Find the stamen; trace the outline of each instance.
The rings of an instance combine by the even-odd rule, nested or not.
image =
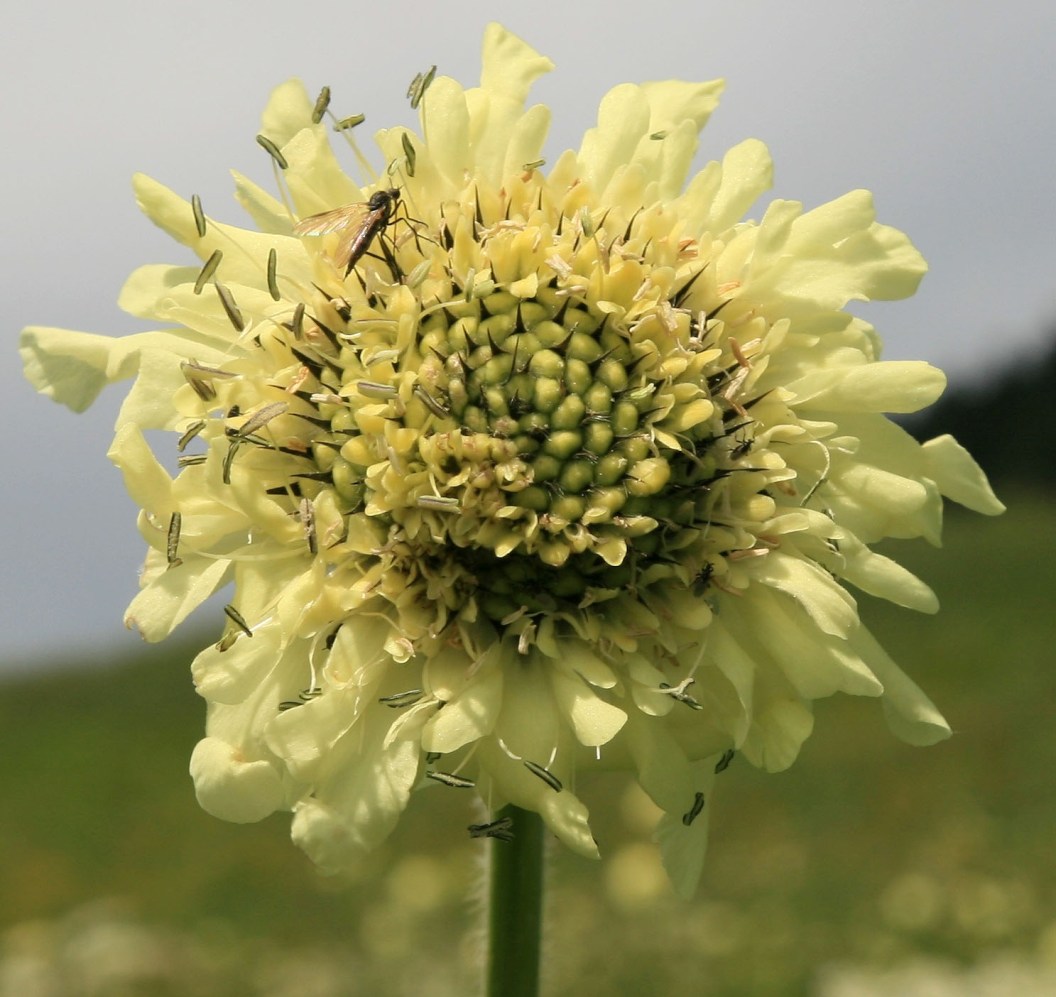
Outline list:
[[[418,507],[438,511],[456,513],[461,511],[460,505],[458,499],[453,497],[446,497],[430,495],[421,495],[416,498],[415,503]]]
[[[203,238],[206,234],[206,219],[202,207],[199,195],[193,194],[191,200],[192,210],[196,228],[199,238]]]
[[[179,438],[177,442],[177,449],[178,453],[182,453],[191,440],[195,438],[207,424],[205,420],[198,420],[190,425]]]
[[[416,156],[416,152],[410,140],[408,132],[401,133],[401,144],[406,160],[406,166],[407,172],[410,177],[414,177],[415,173]]]
[[[200,294],[206,284],[216,271],[223,257],[222,251],[217,249],[210,256],[201,269],[194,285],[193,291],[196,295]]]
[[[299,508],[299,515],[305,534],[309,551],[314,556],[318,550],[317,536],[315,526],[314,508],[310,499],[306,497],[301,500]]]
[[[692,678],[686,678],[675,687],[671,687],[666,683],[660,683],[660,690],[669,695],[677,701],[686,705],[695,710],[703,710],[703,706],[696,699],[684,691],[687,687],[696,681]]]
[[[417,290],[429,275],[432,267],[432,260],[425,259],[415,267],[412,270],[405,280],[405,285],[413,290]]]
[[[441,418],[448,417],[451,413],[423,389],[420,385],[416,385],[413,391],[414,396],[418,398],[433,414]]]
[[[288,410],[288,404],[284,402],[274,402],[265,406],[249,417],[245,423],[238,430],[235,436],[245,439],[272,420]]]
[[[365,367],[369,367],[379,363],[387,363],[398,359],[400,355],[400,351],[395,349],[376,347],[371,347],[365,348],[362,354],[361,360]]]
[[[592,216],[588,207],[585,204],[580,210],[578,214],[578,219],[581,232],[588,238],[592,237],[596,231],[596,226]]]
[[[689,810],[682,817],[682,823],[687,827],[691,825],[703,810],[705,803],[705,794],[699,791],[695,793],[694,802]]]
[[[323,404],[346,405],[348,401],[339,395],[332,393],[313,393],[308,396],[310,401],[315,404]]]
[[[240,635],[240,631],[231,631],[221,637],[215,646],[219,652],[223,653],[230,649],[235,643]]]
[[[278,301],[282,299],[277,285],[277,253],[274,247],[269,250],[267,266],[267,281],[270,294],[273,300]]]
[[[731,350],[738,364],[743,368],[748,368],[752,365],[742,350],[740,343],[731,336],[728,341]]]
[[[288,169],[288,163],[278,146],[273,141],[262,134],[257,134],[256,139],[257,143],[268,152],[278,167],[284,171]]]
[[[430,770],[425,773],[426,777],[432,779],[452,788],[473,788],[475,784],[474,780],[441,771]]]
[[[488,837],[504,841],[511,841],[514,837],[513,830],[513,819],[508,815],[487,823],[472,824],[467,827],[471,837],[476,838]]]
[[[424,73],[418,73],[411,82],[406,95],[409,99],[411,108],[416,110],[430,85],[431,85],[435,77],[437,66],[433,65]]]
[[[523,759],[523,764],[531,773],[539,778],[556,792],[561,792],[563,788],[561,781],[547,769],[528,759]]]
[[[356,390],[361,394],[367,397],[382,400],[388,400],[397,397],[398,393],[397,389],[391,385],[364,380],[356,382]]]
[[[343,131],[353,129],[365,121],[365,114],[358,113],[339,120],[334,125],[334,131]]]
[[[182,522],[182,514],[177,511],[172,513],[169,524],[167,538],[167,557],[168,567],[176,567],[183,563],[181,558],[178,555],[178,546],[180,537]]]
[[[520,632],[518,640],[518,653],[522,655],[526,655],[530,652],[531,647],[535,640],[537,628],[534,621],[528,623],[526,627]]]
[[[378,698],[378,702],[394,709],[400,709],[412,705],[421,699],[423,693],[423,689],[411,689],[406,691]]]
[[[225,484],[230,484],[231,480],[230,476],[233,463],[236,454],[242,441],[237,440],[230,445],[222,465],[222,482]]]
[[[304,303],[300,302],[296,307],[291,322],[291,330],[297,340],[303,339],[303,324],[306,307]]]
[[[278,703],[278,711],[283,712],[301,706],[322,695],[323,690],[314,684],[314,675],[313,678],[313,684],[308,688],[299,692],[297,700],[289,700]]]
[[[246,621],[238,611],[231,603],[224,606],[224,612],[247,637],[252,637],[253,633]]]
[[[330,87],[324,85],[321,90],[317,98],[312,112],[311,119],[313,124],[320,123],[329,106],[331,95]]]
[[[237,332],[242,333],[246,326],[243,316],[237,306],[231,293],[225,286],[218,282],[214,282],[214,286],[229,320]]]
[[[216,398],[216,392],[208,378],[217,377],[234,377],[232,373],[215,368],[202,365],[195,361],[181,361],[180,367],[183,374],[188,383],[199,397],[206,402],[210,402]],[[200,378],[199,374],[207,376]]]

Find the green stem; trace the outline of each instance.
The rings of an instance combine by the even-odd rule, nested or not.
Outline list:
[[[538,814],[511,805],[502,809],[496,817],[511,817],[513,837],[512,841],[490,840],[489,879],[488,942],[486,997],[537,997],[539,990],[539,973],[544,861],[544,839],[543,822]]]

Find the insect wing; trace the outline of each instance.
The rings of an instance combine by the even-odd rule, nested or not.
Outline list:
[[[333,233],[339,233],[339,240],[333,255],[335,265],[348,271],[364,255],[373,239],[389,222],[399,198],[399,190],[390,189],[375,192],[368,201],[350,204],[306,218],[294,225],[294,233],[299,236],[322,236]]]
[[[334,263],[338,268],[343,269],[350,266],[357,242],[365,231],[370,231],[376,223],[374,216],[379,212],[370,209],[368,202],[357,202],[308,217],[295,224],[293,230],[295,235],[318,237],[338,233],[339,239],[333,254]]]
[[[358,219],[369,212],[369,206],[367,202],[356,202],[307,217],[296,223],[293,228],[294,233],[299,236],[320,236],[340,231],[349,226],[354,226]]]

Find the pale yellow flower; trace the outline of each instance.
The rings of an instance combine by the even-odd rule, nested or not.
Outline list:
[[[893,732],[916,745],[948,736],[945,720],[864,629],[848,587],[929,613],[938,608],[929,587],[869,545],[885,537],[939,539],[943,495],[986,514],[1002,510],[977,466],[949,436],[919,445],[883,414],[917,411],[941,394],[944,375],[923,362],[881,362],[874,329],[841,309],[850,301],[909,296],[926,268],[906,236],[875,221],[871,195],[859,190],[813,210],[775,200],[757,223],[740,219],[770,182],[771,162],[761,142],[745,141],[686,181],[700,131],[716,105],[722,84],[667,82],[613,88],[579,148],[541,165],[550,109],[526,104],[530,84],[552,64],[495,25],[485,32],[481,86],[470,90],[441,75],[421,100],[421,135],[398,127],[376,135],[386,173],[361,185],[344,173],[299,81],[276,89],[261,130],[282,165],[285,203],[238,175],[237,196],[259,230],[223,225],[149,178],[136,177],[135,192],[146,215],[196,253],[205,266],[147,266],[133,273],[119,299],[126,311],[167,328],[120,339],[34,327],[23,335],[26,372],[38,389],[79,410],[108,382],[135,376],[110,451],[141,511],[139,527],[151,547],[127,621],[151,641],[165,637],[203,600],[233,581],[229,632],[193,662],[194,682],[209,705],[206,733],[190,763],[200,804],[225,820],[255,821],[278,809],[293,810],[293,838],[324,869],[343,868],[388,836],[415,789],[450,792],[472,784],[491,809],[508,802],[539,812],[558,838],[585,856],[598,851],[577,786],[598,767],[626,767],[666,814],[657,832],[667,868],[680,891],[691,892],[701,869],[713,781],[735,751],[768,771],[788,767],[812,728],[812,700],[839,692],[880,697]],[[146,429],[177,434],[180,470],[174,478],[143,439]],[[359,208],[322,220],[310,217],[373,198],[373,228]]]

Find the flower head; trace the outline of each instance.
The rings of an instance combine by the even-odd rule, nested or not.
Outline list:
[[[912,294],[926,267],[904,235],[875,221],[870,194],[859,190],[809,212],[790,200],[771,203],[758,223],[740,219],[771,180],[766,147],[747,140],[685,182],[700,130],[716,105],[722,84],[666,82],[614,88],[580,147],[545,169],[540,156],[551,113],[525,104],[531,82],[552,65],[497,25],[486,31],[479,89],[439,76],[420,97],[421,135],[398,127],[377,134],[386,173],[360,185],[341,170],[316,106],[298,81],[277,88],[265,112],[261,139],[282,172],[283,201],[237,176],[237,196],[259,230],[228,227],[145,176],[134,183],[147,216],[200,256],[201,267],[145,266],[127,281],[121,306],[170,328],[118,339],[41,328],[26,330],[22,347],[31,381],[72,408],[84,408],[106,382],[134,376],[110,453],[138,504],[149,555],[126,621],[151,641],[164,637],[207,597],[233,581],[227,633],[194,660],[194,682],[209,705],[207,732],[190,761],[199,801],[214,815],[241,822],[292,809],[294,838],[322,868],[341,868],[385,838],[416,788],[474,786],[491,808],[510,802],[539,812],[555,835],[586,856],[597,849],[576,784],[598,765],[628,768],[665,814],[657,835],[678,888],[691,891],[702,863],[712,782],[736,751],[770,771],[789,766],[812,727],[811,701],[838,691],[880,697],[896,735],[924,745],[950,733],[940,714],[862,627],[849,587],[927,612],[937,607],[927,586],[869,545],[887,536],[939,539],[943,495],[988,514],[1002,509],[972,459],[948,436],[919,445],[883,414],[918,410],[943,390],[943,374],[924,363],[881,362],[874,329],[843,310],[847,302]],[[148,447],[144,429],[176,433],[179,472],[173,477]]]

